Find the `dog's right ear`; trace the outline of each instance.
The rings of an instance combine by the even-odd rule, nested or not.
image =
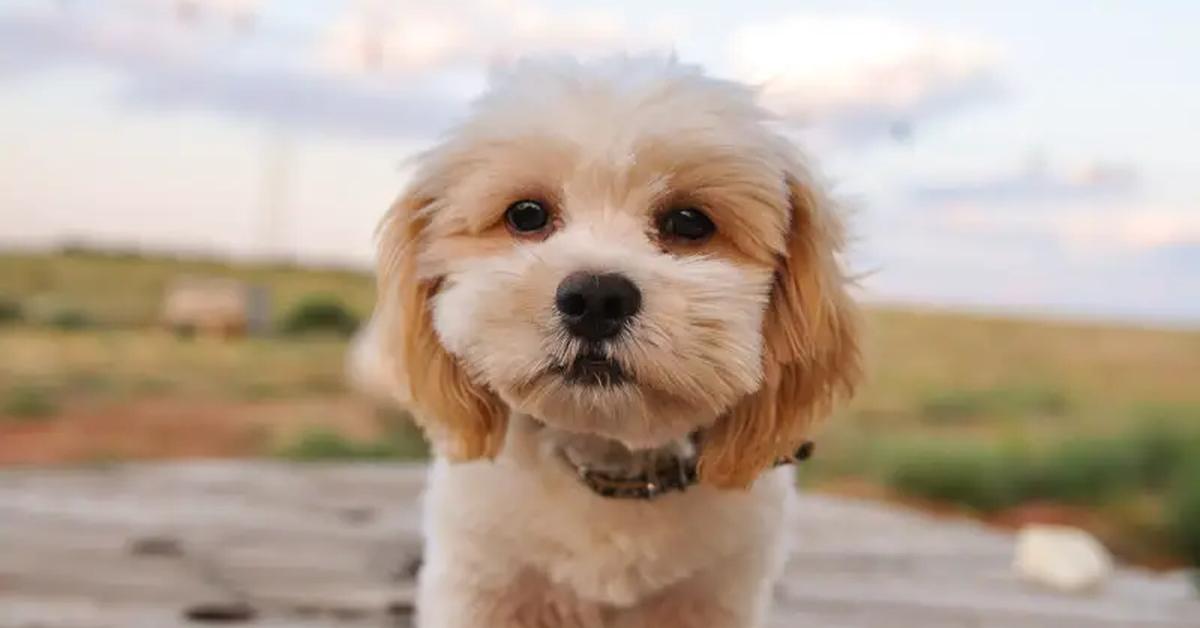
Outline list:
[[[468,460],[496,456],[503,442],[508,416],[507,408],[495,393],[473,382],[454,357],[443,346],[435,331],[431,302],[441,283],[441,277],[426,277],[420,273],[419,256],[429,239],[430,212],[435,204],[434,199],[410,191],[393,205],[381,225],[379,236],[377,291],[379,303],[376,314],[379,349],[392,359],[385,361],[395,370],[393,381],[409,388],[396,396],[410,399],[416,418],[439,453],[453,460]]]

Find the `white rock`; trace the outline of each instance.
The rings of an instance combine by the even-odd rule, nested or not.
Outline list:
[[[1106,580],[1113,570],[1113,562],[1109,553],[1097,539],[1085,531],[1065,526],[1041,525],[1031,525],[1022,529],[1018,536],[1013,567],[1019,576],[1028,581],[1064,592],[1081,592],[1096,588]]]

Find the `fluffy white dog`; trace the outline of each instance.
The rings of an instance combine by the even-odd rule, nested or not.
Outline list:
[[[837,254],[843,240],[841,223],[790,144],[773,131],[752,90],[668,59],[621,59],[589,64],[561,61],[522,62],[497,77],[468,120],[421,158],[414,180],[383,221],[379,273],[380,304],[371,328],[396,397],[409,401],[436,450],[426,502],[426,562],[420,578],[418,622],[422,628],[613,627],[644,628],[748,628],[762,626],[782,563],[793,472],[776,466],[794,456],[812,426],[860,377],[856,319]]]

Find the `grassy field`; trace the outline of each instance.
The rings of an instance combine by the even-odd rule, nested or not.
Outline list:
[[[360,315],[369,312],[374,296],[374,281],[362,273],[336,269],[300,269],[284,265],[231,264],[215,260],[144,258],[136,254],[69,250],[64,252],[40,254],[0,254],[0,297],[18,298],[30,317],[49,320],[68,312],[79,312],[109,327],[136,327],[150,325],[158,321],[164,288],[173,280],[186,275],[230,277],[269,287],[277,313],[283,314],[305,297],[324,294],[335,295]]]
[[[1200,333],[872,308],[867,314],[869,378],[857,399],[826,424],[820,434],[818,456],[800,472],[804,483],[817,489],[896,500],[943,511],[969,513],[1006,526],[1034,520],[1064,521],[1093,529],[1122,556],[1153,565],[1200,558]],[[314,294],[336,299],[360,316],[369,311],[374,287],[366,275],[343,271],[229,265],[75,251],[68,254],[0,255],[0,464],[104,462],[131,458],[274,455],[303,459],[423,456],[421,441],[404,418],[351,395],[343,381],[345,339],[335,335],[278,335],[230,341],[178,338],[154,327],[164,286],[180,274],[231,276],[269,286],[278,320]]]

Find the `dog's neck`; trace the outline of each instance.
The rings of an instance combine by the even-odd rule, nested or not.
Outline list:
[[[593,435],[571,433],[544,426],[546,441],[552,444],[567,462],[576,467],[599,471],[619,476],[633,476],[648,472],[671,460],[693,460],[697,452],[691,438],[682,438],[655,449],[632,449],[615,440]]]
[[[654,449],[633,449],[616,440],[598,436],[564,431],[526,415],[514,415],[509,424],[508,445],[531,445],[537,459],[562,466],[563,470],[575,474],[580,482],[601,496],[632,499],[653,499],[667,493],[686,490],[698,482],[697,461],[701,434],[694,433]],[[775,459],[774,467],[799,463],[811,457],[814,447],[813,441],[804,441],[792,454]],[[528,447],[515,447],[529,452]]]
[[[695,483],[697,448],[694,435],[685,436],[653,449],[634,449],[616,440],[595,435],[575,433],[559,429],[528,416],[518,416],[513,418],[520,423],[519,429],[535,439],[542,460],[562,466],[564,470],[576,476],[580,482],[601,496],[640,499],[650,499],[666,493],[684,490]]]

